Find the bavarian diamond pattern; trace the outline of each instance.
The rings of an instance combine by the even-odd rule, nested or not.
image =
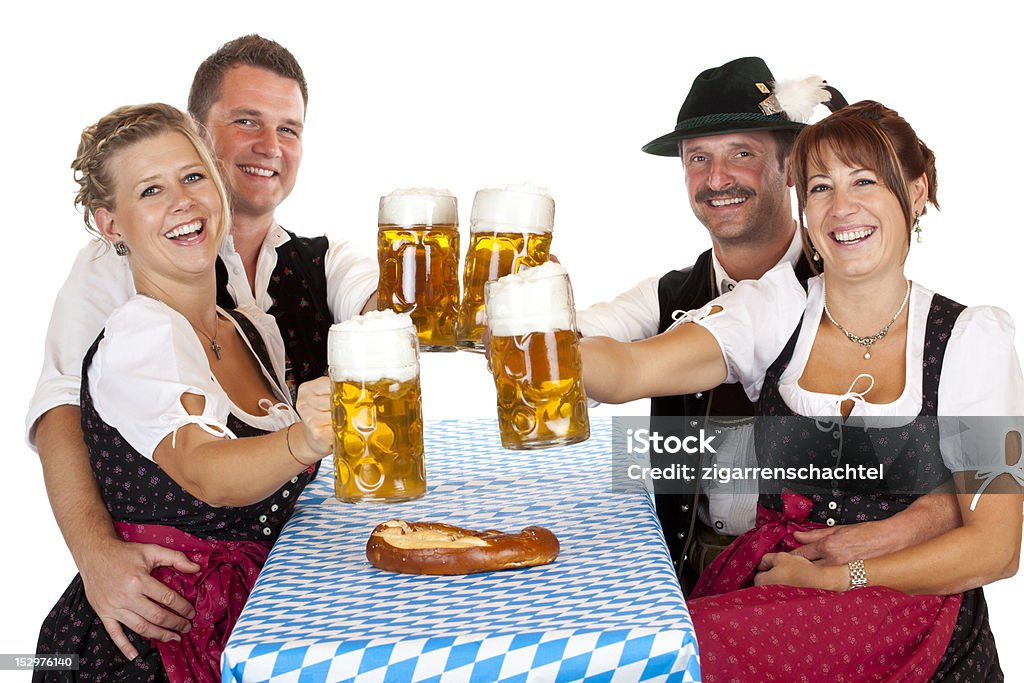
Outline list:
[[[530,452],[503,451],[494,420],[428,422],[425,432],[428,494],[417,501],[386,505],[348,505],[333,498],[333,469],[328,459],[304,493],[296,512],[274,548],[226,648],[222,662],[224,681],[316,682],[579,681],[700,681],[696,639],[649,497],[641,493],[612,493],[611,420],[593,420],[591,439],[578,445]],[[514,531],[533,524],[550,528],[561,541],[561,554],[554,564],[530,569],[451,577],[404,575],[379,571],[365,560],[365,544],[374,526],[390,518],[446,522],[469,528]]]

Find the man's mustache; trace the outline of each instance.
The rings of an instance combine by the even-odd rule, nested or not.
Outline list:
[[[721,190],[701,189],[695,196],[695,200],[701,203],[716,199],[743,198],[750,198],[756,196],[757,193],[751,188],[744,186],[735,186],[726,190]]]

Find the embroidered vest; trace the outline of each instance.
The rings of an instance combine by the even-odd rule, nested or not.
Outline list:
[[[268,291],[273,301],[268,313],[274,316],[284,341],[289,370],[287,376],[290,391],[303,382],[323,376],[327,370],[327,333],[333,320],[327,301],[327,284],[325,268],[325,257],[329,244],[325,236],[310,238],[297,236],[287,230],[290,240],[277,248],[277,262],[269,282]],[[227,288],[228,276],[226,267],[218,257],[217,266],[217,302],[222,308],[231,309],[236,305]]]

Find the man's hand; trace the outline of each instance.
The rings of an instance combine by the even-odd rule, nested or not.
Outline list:
[[[170,566],[184,573],[196,573],[201,567],[190,561],[183,553],[156,545],[123,542],[119,540],[109,540],[87,556],[80,557],[80,571],[88,600],[115,644],[129,660],[138,656],[138,652],[125,635],[122,626],[126,626],[140,635],[163,642],[180,641],[180,634],[189,632],[195,612],[192,605],[176,592],[152,576],[151,571],[158,566]]]
[[[794,532],[794,540],[805,545],[790,553],[817,563],[828,565],[841,565],[857,559],[868,559],[890,553],[900,549],[887,541],[876,527],[876,522],[864,522],[858,524],[844,525],[802,532]]]
[[[186,619],[195,614],[190,603],[149,574],[156,566],[173,566],[182,572],[193,573],[200,569],[183,554],[158,546],[124,542],[116,533],[92,472],[80,425],[81,421],[77,406],[64,405],[50,410],[41,418],[37,427],[37,443],[48,495],[56,519],[82,577],[88,600],[117,646],[131,660],[139,654],[124,635],[121,624],[144,636],[167,642],[190,627]]]
[[[924,542],[961,525],[960,517],[955,497],[950,494],[936,493],[920,497],[904,510],[884,520],[839,526],[794,533],[795,540],[804,545],[791,553],[820,564],[839,565],[858,559],[864,560],[887,555]]]
[[[360,313],[363,314],[374,311],[378,311],[378,294],[375,290],[368,298],[365,303]]]

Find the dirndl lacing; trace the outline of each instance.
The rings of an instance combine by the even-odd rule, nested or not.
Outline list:
[[[986,468],[981,468],[976,471],[974,476],[975,480],[983,480],[983,482],[973,497],[969,510],[974,511],[979,501],[982,494],[992,481],[1001,475],[1006,474],[1010,476],[1016,481],[1018,485],[1024,487],[1024,459],[1019,454],[1017,461],[1014,465],[998,465]]]
[[[171,428],[172,441],[171,445],[173,449],[176,445],[176,437],[178,430],[188,425],[193,424],[199,426],[202,430],[215,437],[236,439],[237,437],[230,429],[218,420],[201,415],[191,415],[184,417],[166,415],[162,418]]]

